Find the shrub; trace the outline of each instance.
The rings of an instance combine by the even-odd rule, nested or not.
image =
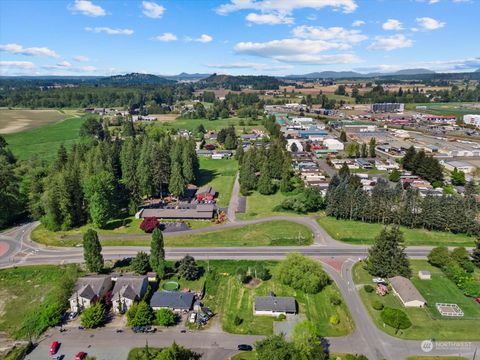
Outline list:
[[[447,247],[434,247],[436,248],[432,249],[427,258],[428,258],[428,262],[432,265],[440,268],[447,265],[450,260],[450,255]]]
[[[366,284],[365,286],[364,284],[364,289],[367,293],[371,293],[375,290],[373,286],[368,284]]]
[[[286,315],[285,314],[281,314],[275,319],[278,321],[282,321],[286,319]]]
[[[412,324],[406,313],[399,309],[390,308],[386,307],[381,313],[381,317],[384,323],[396,329],[396,333],[400,329],[405,329],[410,328]]]
[[[341,304],[341,299],[336,296],[331,296],[330,299],[331,304],[337,306]]]
[[[176,317],[172,310],[168,309],[161,309],[157,311],[156,311],[155,315],[157,324],[163,326],[171,326],[175,324],[176,322]]]
[[[248,269],[244,268],[239,268],[237,271],[237,275],[240,282],[244,284],[248,284],[252,278],[249,274]]]
[[[378,300],[375,300],[372,304],[373,309],[378,310],[378,311],[383,310],[384,306],[383,303]]]
[[[331,315],[329,319],[329,323],[332,325],[338,325],[340,321],[337,315]]]
[[[81,325],[87,328],[95,328],[103,325],[105,320],[105,309],[101,303],[97,303],[84,310],[81,316]]]
[[[234,321],[234,325],[237,326],[241,325],[243,323],[243,319],[241,318],[237,315],[236,317],[235,315]]]
[[[140,229],[141,229],[146,233],[152,233],[157,227],[158,229],[160,225],[158,221],[155,217],[145,217],[140,225]]]
[[[127,317],[127,322],[129,326],[142,326],[151,325],[153,321],[153,314],[152,310],[146,302],[142,301],[140,303],[132,305],[126,313]]]
[[[269,269],[260,264],[259,263],[253,270],[255,277],[256,277],[264,281],[268,280],[272,277],[271,276]]]

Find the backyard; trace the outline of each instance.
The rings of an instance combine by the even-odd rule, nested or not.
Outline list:
[[[374,292],[368,294],[362,286],[359,291],[362,300],[377,326],[388,334],[402,338],[421,340],[425,339],[448,340],[460,340],[469,341],[480,340],[480,334],[477,330],[480,319],[480,305],[476,304],[474,299],[465,297],[455,284],[446,278],[440,270],[432,266],[425,260],[411,260],[411,264],[413,276],[412,281],[419,291],[427,301],[427,308],[404,308],[399,299],[391,293],[381,297]],[[413,324],[409,329],[401,330],[395,335],[395,329],[384,325],[380,317],[381,311],[373,310],[372,303],[376,300],[381,301],[385,307],[399,308],[405,311]],[[435,303],[457,303],[466,315],[462,318],[446,318],[441,316],[436,309]],[[363,268],[361,263],[357,263],[353,269],[353,276],[355,284],[368,284],[373,285],[372,278]],[[427,270],[431,272],[432,280],[420,280],[417,275],[419,270]]]
[[[380,232],[383,227],[383,224],[373,223],[367,223],[358,221],[338,219],[321,214],[318,218],[319,223],[334,239],[352,244],[361,245],[372,244],[375,238]],[[405,242],[407,246],[423,245],[434,246],[465,246],[469,247],[474,245],[474,238],[464,234],[455,234],[447,232],[433,231],[422,229],[413,229],[401,226],[401,229],[404,234]]]
[[[228,207],[234,183],[235,178],[238,168],[238,161],[231,159],[221,159],[217,160],[209,158],[199,158],[200,166],[200,177],[197,181],[198,187],[209,185],[213,187],[218,193],[217,205],[222,208]]]
[[[214,231],[206,233],[186,234],[175,234],[171,236],[165,236],[165,247],[224,247],[247,246],[296,246],[309,245],[314,241],[311,231],[306,227],[297,223],[281,221],[271,221],[263,223],[247,225],[239,227]],[[76,230],[52,232],[40,225],[31,234],[32,240],[50,246],[76,246],[82,244],[82,235],[90,226],[85,226]],[[150,246],[150,234],[141,234],[129,237],[130,233],[125,233],[121,236],[117,235],[123,234],[112,230],[99,230],[100,240],[103,246]],[[207,222],[203,224],[212,224]]]
[[[274,211],[275,207],[282,203],[282,202],[288,195],[284,194],[279,191],[277,193],[270,195],[263,195],[257,192],[258,191],[254,191],[246,197],[246,209],[245,213],[237,213],[237,219],[249,219],[265,217],[269,216],[282,215],[299,215],[292,212],[284,212]]]
[[[223,330],[228,332],[242,334],[268,335],[273,333],[274,318],[269,316],[253,316],[253,306],[255,296],[265,296],[272,292],[277,296],[294,296],[299,305],[299,313],[316,324],[321,334],[325,336],[342,336],[352,332],[354,325],[346,306],[343,302],[337,306],[331,305],[330,298],[334,296],[342,299],[336,284],[330,284],[319,293],[312,295],[291,288],[278,282],[274,276],[269,280],[263,281],[257,286],[243,285],[235,275],[239,267],[253,267],[260,262],[250,261],[211,261],[210,266],[218,271],[210,275],[206,283],[206,295],[204,302],[216,312],[220,313]],[[329,318],[333,315],[337,315],[340,321],[338,325],[330,325]],[[273,270],[276,262],[266,262],[261,262],[266,267]],[[242,319],[241,324],[236,325],[235,320],[236,315]]]

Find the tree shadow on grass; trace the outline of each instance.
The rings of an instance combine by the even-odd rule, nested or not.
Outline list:
[[[132,222],[132,220],[127,218],[123,219],[120,219],[112,221],[106,224],[104,228],[102,229],[107,230],[114,230],[118,228],[123,226],[125,227],[129,227],[129,226]]]
[[[218,171],[214,170],[204,169],[200,169],[199,179],[196,181],[196,185],[200,187],[205,185],[209,183],[219,175]]]

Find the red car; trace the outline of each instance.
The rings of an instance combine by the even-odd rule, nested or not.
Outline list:
[[[50,350],[50,355],[55,355],[57,353],[58,347],[58,343],[59,342],[55,341],[53,342],[52,342]]]
[[[480,304],[480,297],[478,297],[474,300],[479,304]]]
[[[86,356],[88,354],[82,351],[78,353],[77,353],[75,357],[75,360],[83,360]]]

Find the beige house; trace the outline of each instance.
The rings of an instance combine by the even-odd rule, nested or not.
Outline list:
[[[102,275],[93,275],[91,276],[86,276],[78,279],[74,287],[74,291],[69,300],[70,304],[70,308],[72,312],[80,312],[89,307],[93,304],[102,299],[112,287],[112,281],[110,276]]]
[[[400,276],[396,276],[389,279],[393,291],[399,298],[405,307],[423,307],[426,305],[426,301],[410,280],[404,277]]]
[[[116,313],[124,313],[137,301],[143,298],[148,288],[148,276],[138,275],[129,275],[127,276],[120,276],[115,278],[115,285],[112,292],[112,310]]]
[[[292,314],[297,314],[297,304],[295,298],[291,297],[279,297],[270,295],[268,296],[256,297],[254,304],[254,315],[261,315],[274,316]]]

